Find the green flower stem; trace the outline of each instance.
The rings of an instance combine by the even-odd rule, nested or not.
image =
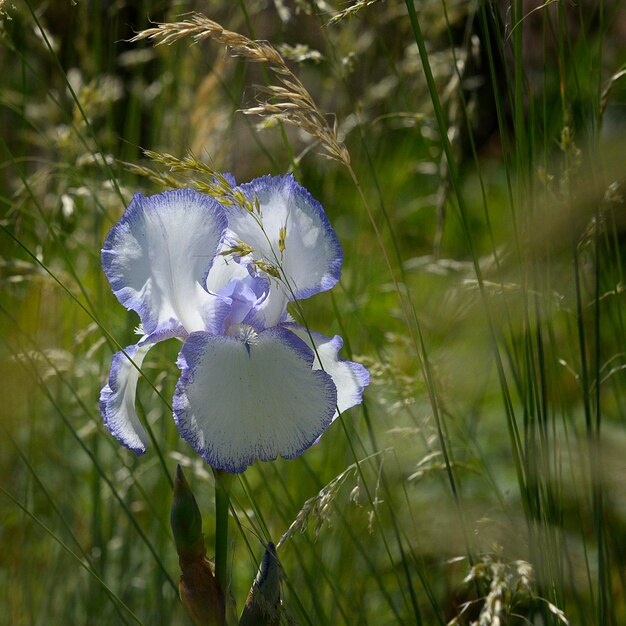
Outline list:
[[[215,574],[217,581],[224,593],[226,593],[229,578],[228,565],[228,523],[230,496],[230,492],[234,476],[221,470],[214,470],[215,482],[216,529],[215,538]]]

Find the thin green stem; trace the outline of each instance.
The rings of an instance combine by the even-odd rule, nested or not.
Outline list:
[[[227,589],[229,580],[228,563],[228,528],[230,497],[230,493],[234,476],[221,470],[214,470],[215,484],[215,498],[216,520],[215,545],[215,576],[224,593]]]
[[[461,225],[469,248],[482,302],[485,312],[492,347],[506,410],[507,426],[512,446],[513,459],[520,488],[525,489],[526,479],[522,462],[522,448],[510,394],[498,345],[496,328],[492,312],[488,305],[484,284],[483,273],[478,260],[478,256],[474,243],[468,218],[468,212],[461,186],[458,169],[447,133],[447,126],[445,117],[434,79],[425,42],[414,5],[412,0],[405,0],[415,40],[417,45],[442,142],[443,149],[448,163],[451,181],[457,200]]]

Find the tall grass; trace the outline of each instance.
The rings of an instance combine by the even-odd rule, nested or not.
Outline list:
[[[324,333],[343,335],[345,356],[366,363],[373,377],[362,406],[345,415],[298,460],[257,464],[236,479],[231,496],[231,589],[240,609],[267,542],[277,543],[282,568],[283,624],[621,624],[625,621],[626,495],[624,265],[624,8],[622,0],[532,3],[448,2],[235,2],[21,2],[1,4],[1,217],[0,385],[2,404],[0,537],[2,542],[0,624],[187,624],[177,593],[178,564],[168,522],[175,463],[185,467],[204,516],[206,543],[212,546],[215,514],[212,473],[178,436],[168,403],[176,381],[175,342],[165,342],[145,359],[138,397],[140,416],[151,432],[151,450],[141,458],[118,446],[102,426],[96,402],[113,352],[128,344],[136,321],[116,304],[99,265],[102,241],[136,190],[149,194],[178,185],[209,189],[212,170],[233,172],[238,181],[291,170],[324,206],[342,242],[346,263],[337,289],[300,304],[293,313]]]

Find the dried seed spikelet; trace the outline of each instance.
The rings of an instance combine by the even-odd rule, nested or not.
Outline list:
[[[304,504],[294,520],[278,542],[277,547],[278,549],[298,532],[305,532],[310,520],[313,519],[314,525],[314,534],[317,538],[324,522],[329,523],[334,509],[334,503],[340,489],[349,477],[359,474],[359,464],[353,463],[319,491],[317,495],[307,500]],[[385,453],[389,452],[388,448],[377,452],[362,460],[361,463]],[[379,486],[377,485],[373,500],[369,503],[375,507],[380,503],[377,496]],[[354,493],[354,488],[351,492],[351,497]]]
[[[377,3],[382,0],[357,0],[356,2],[337,13],[328,21],[328,25],[333,25],[355,16],[360,11],[365,8]]]
[[[250,213],[256,212],[260,215],[260,206],[257,198],[249,199],[239,190],[234,189],[226,177],[208,164],[203,162],[193,155],[189,154],[181,159],[166,153],[161,153],[149,150],[144,150],[144,155],[155,162],[165,166],[172,172],[190,172],[203,174],[209,181],[197,180],[193,178],[183,183],[170,176],[174,187],[193,187],[197,190],[212,196],[221,204],[225,206],[239,205]],[[161,175],[147,168],[138,168],[144,169],[154,177],[168,180],[167,175]]]
[[[276,279],[282,279],[281,273],[279,268],[274,265],[261,260],[254,261],[254,265],[264,272]]]
[[[279,234],[278,247],[280,252],[283,253],[285,249],[286,229],[285,225],[279,229]]]
[[[523,601],[531,601],[544,603],[549,611],[565,626],[569,626],[569,622],[563,611],[547,599],[537,596],[534,589],[533,572],[532,565],[525,561],[519,560],[511,562],[507,562],[502,559],[502,550],[499,546],[495,546],[495,553],[484,555],[480,563],[473,565],[464,580],[465,584],[474,582],[478,580],[487,585],[489,590],[486,596],[463,604],[459,613],[455,618],[448,622],[448,626],[455,626],[461,623],[461,617],[472,605],[481,604],[478,619],[470,622],[470,626],[482,626],[488,624],[502,624],[509,623],[510,618],[514,615],[519,604]]]
[[[257,106],[244,109],[242,113],[257,115],[298,127],[318,140],[329,157],[348,166],[350,161],[349,154],[344,145],[338,140],[335,126],[331,127],[311,96],[301,82],[288,67],[280,53],[268,42],[252,40],[238,33],[224,29],[221,25],[198,13],[194,13],[189,19],[177,22],[159,24],[155,27],[141,31],[131,39],[132,43],[146,38],[154,41],[155,45],[170,44],[190,36],[196,42],[206,39],[212,39],[227,46],[233,56],[240,57],[253,62],[266,63],[281,85],[259,88],[259,92],[267,97],[259,101]]]
[[[250,254],[254,251],[252,247],[240,240],[237,240],[233,245],[226,249],[220,252],[220,256],[227,256],[244,257]]]
[[[183,188],[188,186],[188,183],[166,173],[160,172],[148,167],[121,161],[127,171],[129,172],[146,178],[152,182],[162,186],[165,188]]]
[[[308,525],[309,519],[313,516],[315,523],[315,536],[317,537],[324,521],[328,521],[332,510],[332,506],[340,488],[350,475],[354,475],[357,470],[356,463],[350,466],[319,491],[317,495],[307,500],[304,504],[294,520],[278,542],[277,547],[279,548],[294,535],[298,532],[304,532]]]
[[[278,549],[298,532],[303,533],[307,528],[310,519],[313,518],[313,530],[316,540],[325,522],[330,524],[330,519],[334,511],[335,501],[342,485],[352,476],[359,474],[359,467],[357,463],[353,463],[321,489],[316,496],[308,499],[304,504],[289,527],[285,532],[276,546]],[[377,452],[362,460],[360,463],[390,451],[386,449]],[[378,491],[377,484],[374,499],[371,503],[375,508],[380,502],[377,497]],[[356,488],[351,490],[350,497],[355,493]]]

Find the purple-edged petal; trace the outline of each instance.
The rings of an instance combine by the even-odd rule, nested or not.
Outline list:
[[[269,289],[263,301],[256,305],[247,316],[244,321],[258,329],[261,330],[275,326],[287,319],[287,306],[289,299],[284,286],[279,280],[269,277]]]
[[[217,256],[207,278],[207,288],[209,292],[214,294],[227,306],[227,314],[224,318],[221,330],[218,334],[224,334],[232,324],[237,324],[243,322],[256,317],[258,309],[264,306],[270,291],[270,280],[266,275],[258,273],[250,264],[245,261],[240,262],[228,256]],[[261,330],[265,325],[257,325]]]
[[[136,413],[135,404],[137,384],[140,376],[140,369],[147,353],[156,343],[175,337],[182,339],[188,335],[182,328],[165,329],[161,328],[149,335],[144,335],[137,344],[129,346],[113,355],[107,384],[101,389],[99,407],[105,426],[118,441],[136,453],[141,454],[145,453],[148,438],[145,430]]]
[[[369,371],[360,363],[340,359],[338,354],[344,344],[341,337],[336,335],[331,339],[318,332],[310,331],[310,337],[306,329],[296,324],[290,323],[283,325],[310,346],[314,345],[316,354],[313,365],[314,369],[322,369],[330,374],[337,389],[337,407],[339,412],[343,412],[352,407],[362,402],[363,391],[370,381]],[[336,411],[333,420],[339,415]]]
[[[278,280],[257,269],[250,257],[235,259],[228,255],[218,255],[207,277],[207,290],[223,298],[230,307],[229,313],[224,322],[224,332],[230,324],[244,322],[254,326],[258,331],[277,325],[286,319],[286,309],[289,299],[286,294],[284,285]],[[227,231],[226,240],[221,249],[227,250],[230,244],[236,237],[231,231]]]
[[[253,257],[282,268],[297,299],[302,299],[332,288],[339,280],[343,258],[342,250],[337,237],[320,203],[313,198],[306,189],[299,185],[291,175],[281,176],[265,176],[238,187],[248,199],[257,198],[260,206],[263,231],[250,213],[238,207],[227,208],[229,227],[236,233],[238,238],[254,248]]]
[[[268,461],[280,456],[290,459],[297,457],[318,439],[332,421],[336,405],[336,388],[327,372],[312,369],[314,355],[304,342],[289,331],[281,328],[272,328],[257,334],[251,326],[241,325],[236,336],[215,337],[203,332],[190,334],[180,353],[178,364],[182,371],[174,397],[174,417],[181,434],[212,467],[230,472],[242,472],[256,460]]]
[[[148,439],[147,434],[136,413],[135,404],[137,382],[140,374],[137,368],[141,368],[145,356],[154,343],[145,343],[126,347],[124,352],[116,352],[112,357],[111,366],[108,382],[101,391],[100,398],[100,410],[105,426],[118,441],[137,454],[145,453]]]
[[[136,311],[140,317],[146,334],[183,327],[187,333],[199,330],[217,332],[225,314],[215,297],[207,293],[205,286],[206,279],[225,231],[227,223],[223,208],[212,198],[189,189],[179,189],[147,197],[136,193],[121,219],[109,232],[102,251],[103,268],[118,299],[126,308]]]
[[[248,263],[231,257],[232,256],[221,254],[228,250],[234,243],[236,236],[228,228],[225,232],[224,241],[220,247],[206,278],[205,285],[207,290],[211,293],[217,293],[226,285],[234,279],[241,279],[245,278],[251,274]]]

